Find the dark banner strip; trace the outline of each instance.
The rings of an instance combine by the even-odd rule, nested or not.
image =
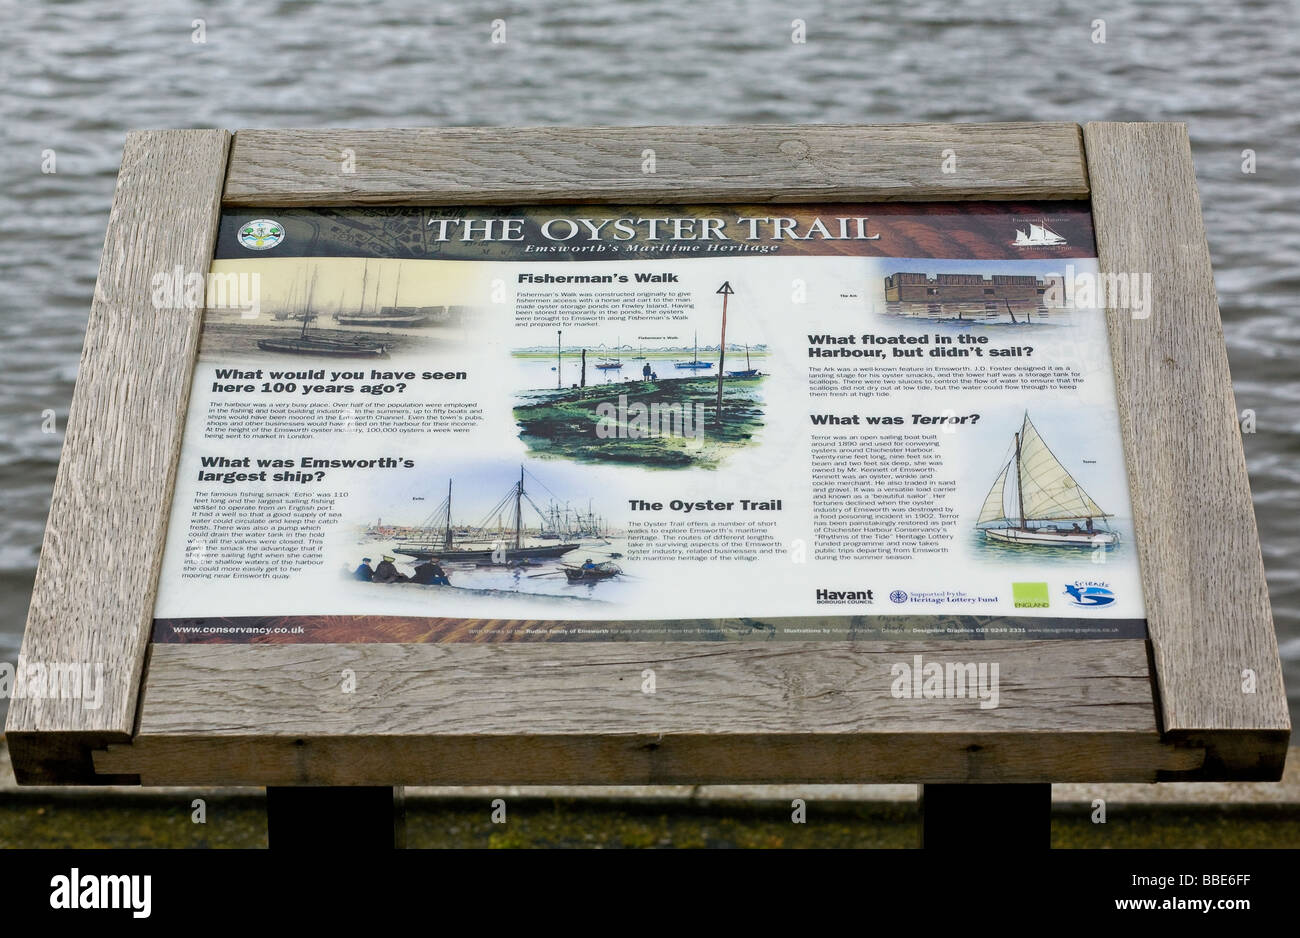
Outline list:
[[[747,256],[841,256],[1013,260],[1087,259],[1096,255],[1089,203],[1069,201],[1038,203],[983,202],[773,206],[578,206],[425,208],[419,207],[279,208],[227,210],[222,217],[216,255],[217,260],[257,257],[337,257],[496,261],[582,261]]]
[[[945,638],[978,640],[1107,638],[1112,639],[1145,639],[1145,619],[1112,619],[1101,621],[1079,618],[968,616],[865,616],[601,621],[443,618],[376,615],[304,616],[300,615],[154,619],[153,641],[163,643],[230,644],[469,642],[487,643],[589,641],[648,642],[658,641],[823,640],[827,639],[898,640]]]

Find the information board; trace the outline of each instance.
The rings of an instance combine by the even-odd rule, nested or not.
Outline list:
[[[202,291],[206,308],[157,599],[155,642],[426,642],[1145,637],[1145,617],[1096,252],[1087,202],[925,204],[226,209],[207,281],[157,278],[158,291]],[[1142,316],[1142,282],[1124,285],[1134,316]]]

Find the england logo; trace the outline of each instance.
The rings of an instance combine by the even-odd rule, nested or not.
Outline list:
[[[239,230],[238,238],[240,245],[247,249],[258,251],[268,250],[275,247],[284,240],[284,228],[274,220],[262,218],[253,220],[241,226]]]

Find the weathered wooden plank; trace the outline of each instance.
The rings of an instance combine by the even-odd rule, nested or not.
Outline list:
[[[870,732],[836,738],[774,734],[624,734],[616,736],[443,736],[350,738],[313,736],[296,738],[211,736],[141,737],[131,746],[112,746],[94,757],[100,773],[129,773],[146,785],[235,785],[255,776],[272,785],[591,785],[1006,783],[1123,781],[1146,782],[1194,777],[1205,756],[1202,750],[1164,744],[1154,730],[1147,733],[1104,732],[1039,734]]]
[[[1101,271],[1151,276],[1151,315],[1138,319],[1112,299],[1108,320],[1150,632],[1165,730],[1219,750],[1227,768],[1242,759],[1282,767],[1290,723],[1208,249],[1185,125],[1170,123],[1089,123],[1084,129]]]
[[[929,643],[718,643],[513,645],[155,645],[135,742],[96,755],[99,772],[138,775],[145,784],[480,784],[509,779],[512,784],[735,782],[1154,780],[1159,773],[1195,771],[1201,752],[1162,745],[1156,725],[1145,641],[1093,641]],[[998,663],[999,706],[984,710],[971,698],[905,699],[893,697],[891,666],[920,654],[925,661]],[[642,690],[645,669],[655,673],[655,693]],[[355,676],[355,692],[342,691],[345,668]]]
[[[205,273],[211,260],[230,136],[225,130],[141,131],[128,136],[114,199],[21,653],[26,665],[61,663],[102,669],[102,701],[94,710],[81,699],[19,697],[11,703],[5,728],[19,781],[66,780],[90,770],[86,747],[131,735],[156,588],[157,560],[161,554],[198,333],[200,309],[155,307],[154,275]]]
[[[1078,125],[1069,123],[1010,123],[1002,124],[931,124],[581,128],[463,128],[319,130],[242,130],[235,135],[225,189],[225,204],[266,206],[374,204],[515,204],[569,202],[777,202],[1087,198],[1088,186]],[[953,155],[952,171],[944,172],[948,150]],[[347,157],[354,161],[353,172],[344,172]]]

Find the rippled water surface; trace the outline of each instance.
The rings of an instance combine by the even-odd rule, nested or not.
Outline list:
[[[959,3],[653,2],[508,4],[491,11],[472,4],[335,2],[120,3],[0,1],[0,98],[4,139],[0,158],[0,568],[0,661],[15,656],[62,438],[42,431],[43,411],[66,417],[124,134],[129,128],[813,122],[1177,120],[1189,123],[1239,408],[1254,410],[1258,432],[1245,438],[1273,604],[1293,701],[1300,700],[1300,353],[1300,223],[1294,210],[1300,166],[1300,14],[1295,3]],[[490,44],[491,19],[506,19],[506,43]],[[807,43],[790,43],[791,20],[806,21]],[[1258,172],[1241,173],[1242,152],[1256,151]],[[58,173],[41,173],[42,153],[54,150]],[[205,17],[206,43],[193,43],[194,18]],[[1106,43],[1091,42],[1097,17],[1105,18]]]

